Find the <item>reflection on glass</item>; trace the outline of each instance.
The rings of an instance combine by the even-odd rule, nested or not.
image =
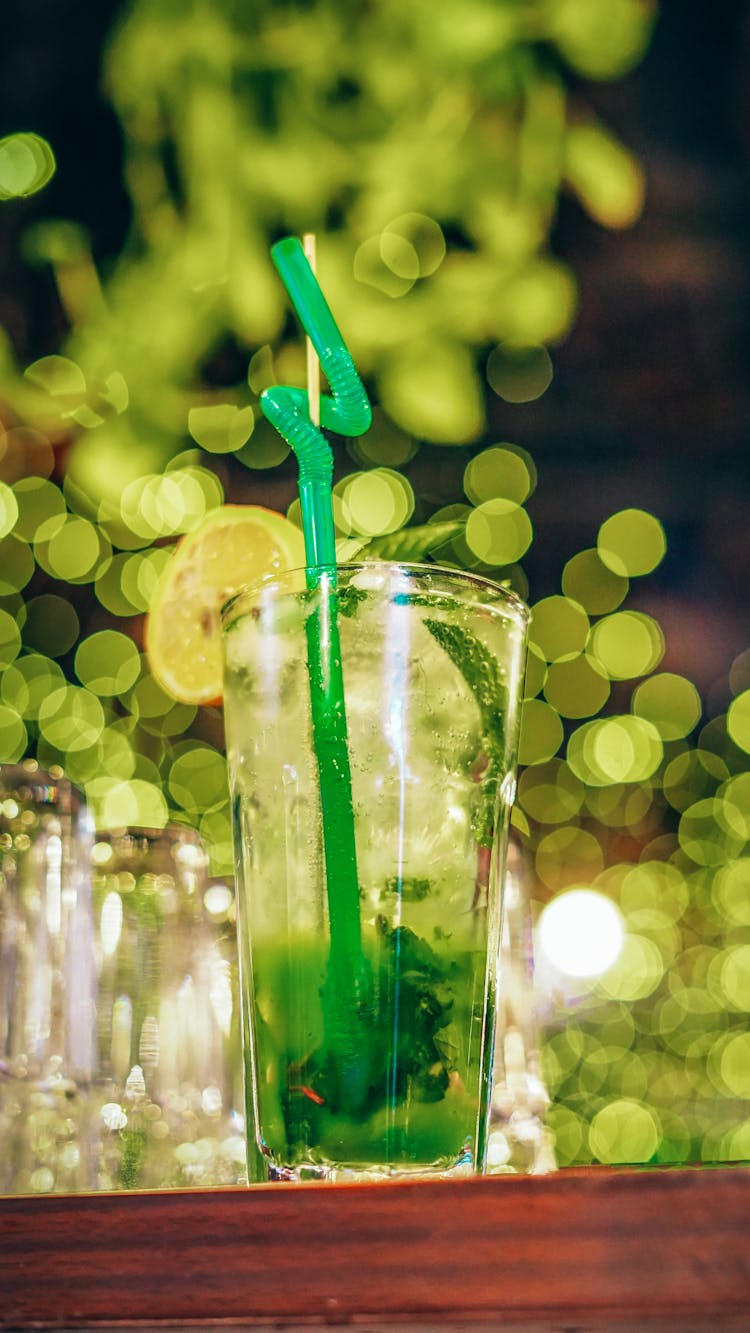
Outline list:
[[[130,829],[98,835],[91,850],[98,975],[97,1031],[101,1134],[99,1188],[156,1188],[239,1183],[246,1178],[243,1119],[236,1109],[243,1099],[238,1013],[233,889],[228,885],[207,880],[207,855],[193,829],[173,827],[162,830]]]
[[[57,769],[46,773],[33,760],[0,767],[0,1193],[42,1192],[93,1188],[96,1181],[86,1126],[87,1096],[96,1067],[95,1014],[96,975],[93,948],[93,920],[90,885],[85,870],[86,826],[78,795]]]
[[[538,1174],[556,1169],[554,1137],[544,1120],[551,1101],[542,1074],[540,1060],[537,1004],[535,991],[532,923],[522,853],[513,838],[509,845],[504,900],[504,915],[498,973],[498,1010],[491,1125],[488,1148],[488,1172]]]

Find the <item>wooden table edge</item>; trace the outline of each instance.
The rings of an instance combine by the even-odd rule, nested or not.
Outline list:
[[[5,1198],[0,1200],[0,1328],[191,1327],[196,1326],[303,1327],[309,1323],[404,1327],[470,1322],[503,1328],[524,1324],[554,1329],[575,1323],[586,1329],[683,1329],[750,1328],[750,1168],[633,1169],[575,1168],[542,1177],[510,1177],[371,1185],[280,1185],[158,1193]]]

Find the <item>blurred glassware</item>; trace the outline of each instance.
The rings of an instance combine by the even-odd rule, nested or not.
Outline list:
[[[0,767],[0,1193],[64,1191],[96,1188],[96,1150],[88,1130],[89,1093],[96,1067],[94,930],[90,880],[87,871],[88,828],[81,798],[59,769],[42,771],[34,760]]]
[[[93,835],[82,799],[58,769],[47,773],[29,761],[0,767],[0,1193],[11,1194],[208,1186],[243,1183],[246,1179],[243,1089],[233,885],[208,878],[208,859],[196,831],[187,828],[127,829]]]
[[[102,1140],[98,1188],[177,1188],[242,1183],[247,1179],[244,1123],[240,1110],[244,1101],[233,885],[208,879],[208,858],[195,830],[171,825],[164,830],[128,829],[97,834],[91,852],[98,980],[97,1023],[99,1099]]]
[[[509,842],[505,883],[503,923],[498,971],[498,1008],[490,1134],[488,1148],[488,1173],[542,1174],[556,1169],[553,1132],[544,1122],[550,1099],[541,1071],[537,998],[534,981],[533,928],[523,853],[512,836]]]

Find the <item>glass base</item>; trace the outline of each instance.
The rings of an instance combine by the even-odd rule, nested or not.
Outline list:
[[[265,1160],[268,1182],[302,1183],[307,1182],[346,1183],[354,1182],[365,1183],[406,1180],[435,1180],[465,1178],[477,1174],[473,1153],[467,1148],[453,1162],[443,1160],[432,1163],[397,1164],[377,1163],[341,1163],[299,1162],[291,1166]]]

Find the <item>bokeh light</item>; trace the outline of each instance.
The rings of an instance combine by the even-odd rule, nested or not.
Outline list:
[[[568,598],[561,596],[551,596],[533,605],[529,635],[530,641],[549,663],[566,661],[579,655],[587,642],[590,626],[589,619],[582,607]]]
[[[347,478],[338,491],[350,531],[369,536],[394,532],[403,527],[414,511],[414,492],[408,480],[401,474],[383,467],[378,467],[366,472],[356,473]]]
[[[390,298],[402,297],[410,291],[419,275],[419,261],[416,251],[409,241],[395,233],[383,233],[368,238],[359,245],[353,260],[353,274],[356,281],[372,288]]]
[[[87,389],[85,377],[79,365],[68,357],[57,355],[51,355],[40,358],[26,367],[24,374],[26,378],[43,388],[53,397],[64,400],[67,409],[69,403],[79,405],[86,393]]]
[[[589,651],[605,673],[615,680],[625,680],[647,675],[658,665],[664,653],[664,637],[660,627],[654,619],[644,613],[632,611],[621,611],[604,617],[593,626],[589,640]]]
[[[722,865],[713,879],[711,892],[717,909],[730,925],[739,925],[750,928],[750,856],[729,859]]]
[[[732,1035],[723,1047],[720,1066],[722,1079],[730,1093],[745,1100],[750,1100],[750,1033],[745,1032]]]
[[[497,497],[481,503],[471,512],[466,525],[465,538],[468,546],[474,555],[485,564],[493,566],[512,564],[523,556],[531,543],[533,532],[531,522],[526,511],[514,501]]]
[[[535,698],[524,700],[522,711],[519,745],[519,763],[524,766],[542,763],[552,758],[558,751],[563,741],[563,728],[558,713],[549,704]]]
[[[34,555],[27,543],[12,533],[0,541],[0,597],[8,597],[24,589],[32,578],[34,571]]]
[[[732,662],[729,673],[729,684],[733,694],[739,694],[750,687],[750,649],[746,649],[738,655]]]
[[[570,737],[567,749],[567,761],[573,772],[583,781],[592,786],[606,786],[619,783],[642,782],[654,774],[663,756],[663,745],[658,733],[651,723],[635,717],[622,716],[599,719],[582,725]]]
[[[662,787],[665,798],[675,810],[684,810],[700,798],[714,795],[720,783],[728,777],[728,770],[724,761],[718,756],[706,750],[684,750],[668,762],[663,772]]]
[[[596,837],[586,830],[571,824],[543,834],[538,844],[535,859],[535,868],[538,879],[553,890],[579,883],[592,882],[604,868],[604,858],[601,845]],[[580,900],[576,899],[565,904],[566,910],[572,913]]]
[[[606,702],[610,693],[610,682],[600,667],[585,654],[580,654],[575,658],[551,663],[544,687],[545,698],[562,717],[571,718],[589,717],[599,712]]]
[[[594,1158],[601,1163],[612,1164],[636,1164],[649,1162],[655,1156],[661,1137],[661,1124],[653,1109],[631,1098],[624,1098],[612,1102],[600,1109],[593,1117],[589,1134],[589,1141]]]
[[[63,672],[58,663],[40,654],[28,653],[21,657],[3,673],[0,692],[4,703],[10,704],[23,718],[36,719],[42,702],[64,682]]]
[[[505,445],[494,445],[478,454],[467,464],[463,479],[464,491],[473,505],[480,505],[486,501],[500,498],[523,504],[533,490],[536,479],[536,471],[524,451]]]
[[[63,524],[56,525],[45,550],[44,562],[48,570],[63,582],[79,582],[94,578],[97,567],[109,551],[108,545],[103,549],[101,536],[94,523],[72,514],[67,516]],[[42,564],[41,554],[37,557]]]
[[[664,959],[658,945],[646,936],[628,932],[624,937],[622,947],[618,957],[599,979],[598,986],[606,996],[626,1004],[644,999],[653,993],[662,981],[665,971]]]
[[[7,612],[0,609],[0,670],[7,668],[17,657],[21,647],[21,634],[16,619]]]
[[[135,552],[125,558],[120,571],[120,591],[125,602],[134,611],[146,611],[151,604],[158,580],[169,558],[169,550],[163,547],[141,552]]]
[[[14,763],[23,757],[27,743],[27,732],[23,719],[15,709],[4,703],[0,707],[0,762]]]
[[[13,490],[5,483],[0,480],[0,538],[7,536],[15,526],[18,516],[18,502]]]
[[[247,443],[235,451],[235,458],[247,468],[262,471],[275,468],[285,460],[290,452],[290,447],[283,438],[265,419],[261,418],[255,425],[251,436]],[[213,507],[207,503],[206,508]]]
[[[44,478],[31,475],[16,481],[13,487],[18,505],[18,516],[15,526],[15,533],[27,542],[33,542],[41,525],[47,521],[65,513],[65,500],[58,486]]]
[[[169,556],[168,549],[158,547],[145,552],[119,553],[104,561],[96,580],[96,593],[99,601],[112,615],[128,617],[146,610],[150,603],[156,584]]]
[[[81,683],[98,696],[121,696],[134,684],[140,673],[140,657],[137,648],[131,639],[118,631],[106,630],[96,633],[81,641],[75,656],[75,670]]]
[[[672,741],[687,736],[698,723],[702,710],[700,696],[695,686],[687,679],[674,673],[663,673],[652,676],[637,687],[633,694],[632,707],[634,713],[653,723],[663,740]]]
[[[228,806],[229,795],[227,783],[226,764],[222,755],[207,746],[197,745],[182,750],[175,759],[171,767],[169,777],[169,791],[179,805],[194,814],[201,815],[209,813],[221,806]]]
[[[37,192],[45,186],[55,173],[56,163],[52,149],[47,141],[35,133],[23,132],[12,134],[0,139],[0,200],[26,197]]]
[[[541,397],[551,383],[553,376],[552,360],[546,346],[525,347],[507,343],[498,346],[490,353],[486,368],[487,381],[496,394],[509,403],[526,403]]]
[[[750,753],[750,689],[741,692],[730,704],[727,714],[727,730],[731,738],[738,747],[746,753]]]
[[[103,730],[105,721],[102,706],[98,698],[85,688],[68,685],[59,685],[40,702],[37,714],[39,729],[45,740],[62,753],[86,749],[98,740]]]
[[[80,627],[78,615],[71,602],[55,594],[42,594],[26,602],[26,613],[22,633],[24,646],[32,650],[54,658],[63,656],[72,648],[78,636]]]
[[[547,678],[548,672],[547,662],[534,645],[529,645],[524,681],[523,694],[524,699],[529,699],[538,695],[543,688]]]
[[[614,514],[600,526],[597,541],[597,551],[603,563],[613,572],[622,577],[633,577],[650,573],[662,560],[666,551],[666,539],[662,525],[656,517],[640,509],[627,509]]]
[[[124,487],[120,501],[120,517],[125,526],[145,543],[160,537],[171,536],[183,530],[183,523],[186,516],[186,497],[177,479],[177,474],[172,473],[162,476],[149,474],[135,479]],[[205,511],[199,490],[191,496],[199,519]]]
[[[419,259],[415,249],[411,242],[397,232],[386,230],[380,236],[378,241],[380,256],[383,262],[390,271],[398,277],[406,280],[411,287],[419,275]]]
[[[202,816],[199,826],[200,832],[208,853],[210,871],[211,875],[233,875],[234,863],[234,849],[230,814],[228,807],[220,807]]]
[[[629,588],[629,579],[620,574],[616,573],[604,563],[596,549],[589,548],[580,552],[567,561],[562,574],[562,590],[565,595],[582,606],[589,615],[600,615],[616,610],[627,595]]]
[[[98,777],[86,784],[85,791],[87,800],[93,812],[97,828],[102,831],[131,827],[158,829],[165,827],[168,820],[168,808],[163,792],[155,784],[136,778],[125,781],[107,777]]]
[[[750,944],[736,946],[727,950],[722,959],[720,976],[722,990],[731,1007],[745,1014],[750,1012]]]
[[[541,824],[558,824],[568,821],[574,821],[584,801],[584,785],[560,759],[552,759],[544,763],[526,768],[519,778],[517,799],[521,807],[535,820]]]
[[[699,866],[718,866],[738,856],[742,851],[747,840],[745,819],[740,811],[729,801],[714,797],[697,801],[685,810],[680,819],[678,833],[680,844],[687,856]]]
[[[188,430],[193,439],[210,454],[221,454],[233,452],[245,446],[253,433],[255,422],[255,414],[251,405],[241,408],[235,404],[222,403],[195,407],[190,410],[188,416]]]
[[[385,227],[381,237],[381,250],[387,262],[394,272],[399,273],[397,262],[392,257],[389,261],[386,256],[395,253],[388,248],[389,238],[396,238],[405,242],[409,247],[407,276],[411,275],[411,255],[416,259],[416,276],[423,278],[431,276],[438,270],[446,255],[446,246],[444,234],[438,222],[433,218],[419,212],[407,212],[396,217]]]
[[[660,918],[675,921],[681,918],[689,905],[690,895],[684,876],[677,867],[667,862],[653,861],[644,861],[633,867],[625,867],[620,886],[620,903],[630,922],[638,927],[654,925],[657,910]]]
[[[615,905],[600,893],[590,889],[576,888],[563,892],[546,905],[537,924],[537,939],[541,953],[562,973],[577,978],[598,976],[612,966],[622,949],[624,936],[622,919]]]

